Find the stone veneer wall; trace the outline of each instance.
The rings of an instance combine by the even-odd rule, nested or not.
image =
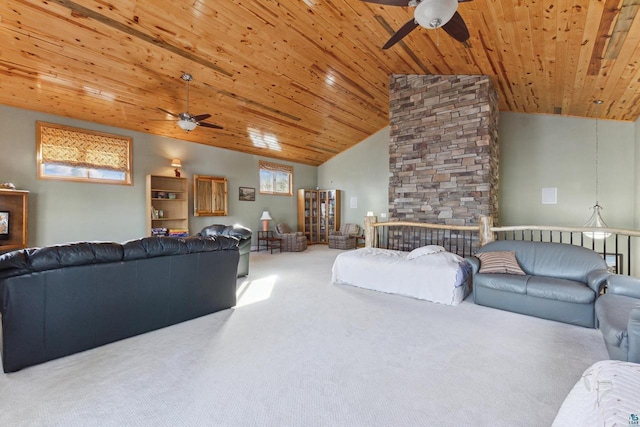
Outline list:
[[[498,113],[497,94],[489,77],[481,76],[391,75],[390,80],[390,158],[389,211],[392,219],[456,225],[476,225],[480,215],[490,215],[498,225]]]

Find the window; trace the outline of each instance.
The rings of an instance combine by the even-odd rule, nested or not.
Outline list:
[[[132,185],[132,142],[131,138],[80,129],[54,124],[42,122],[36,122],[37,142],[37,178],[42,179],[51,179]]]
[[[293,193],[292,189],[293,173],[293,167],[289,166],[262,161],[259,162],[260,176],[260,193],[264,194],[287,195],[291,196]]]

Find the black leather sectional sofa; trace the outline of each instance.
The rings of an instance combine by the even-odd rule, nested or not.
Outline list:
[[[238,239],[222,236],[178,239],[166,237],[150,237],[122,243],[84,242],[15,251],[0,256],[0,312],[2,316],[2,359],[4,372],[9,372],[191,319],[234,306],[236,302],[236,279],[239,256]]]

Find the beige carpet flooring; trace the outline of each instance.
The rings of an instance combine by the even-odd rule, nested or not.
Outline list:
[[[238,280],[240,300],[235,308],[9,374],[0,374],[0,426],[363,426],[550,426],[563,400],[586,367],[607,356],[600,332],[474,305],[470,297],[457,308],[330,283],[332,262],[340,251],[317,245],[302,253],[251,254],[250,276]]]

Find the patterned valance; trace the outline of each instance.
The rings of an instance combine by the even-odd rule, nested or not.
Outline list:
[[[262,161],[259,161],[259,168],[262,170],[266,170],[278,172],[283,172],[293,174],[293,167],[291,166],[274,163],[269,162],[260,160]]]
[[[130,171],[131,145],[131,138],[96,132],[43,122],[37,122],[39,154],[42,163],[78,167],[126,172]]]

